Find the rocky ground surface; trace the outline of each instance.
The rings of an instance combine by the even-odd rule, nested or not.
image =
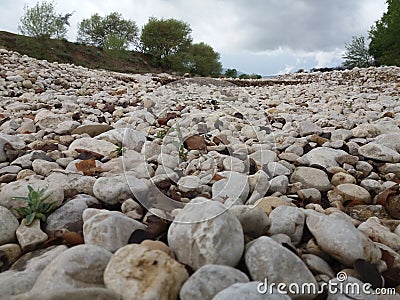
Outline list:
[[[377,287],[392,288],[400,294],[400,69],[392,67],[373,68],[339,72],[288,75],[271,81],[229,81],[213,79],[176,80],[166,75],[128,75],[36,60],[2,48],[0,57],[0,299],[201,299],[355,299],[350,290],[342,294],[326,291],[319,296],[315,294],[280,295],[272,285],[266,295],[257,291],[259,282],[322,286],[329,281],[360,286],[365,282]],[[30,226],[16,211],[28,203],[13,197],[27,197],[29,186],[36,190],[44,189],[55,208],[45,220],[36,219]],[[399,294],[390,296],[364,295],[360,299],[400,299]]]

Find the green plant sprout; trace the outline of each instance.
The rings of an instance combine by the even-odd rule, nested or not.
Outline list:
[[[49,213],[53,210],[56,204],[55,202],[49,203],[43,202],[48,199],[52,195],[50,194],[44,197],[45,191],[46,193],[47,187],[39,190],[35,191],[32,186],[28,185],[28,197],[13,197],[12,200],[21,200],[27,202],[28,206],[15,209],[21,217],[26,218],[26,223],[29,227],[35,219],[39,219],[45,222]]]
[[[115,151],[116,152],[118,156],[122,156],[127,149],[126,148],[122,146],[118,146]]]
[[[179,124],[177,123],[175,128],[171,127],[169,131],[172,132],[176,131],[178,136],[178,141],[172,141],[172,143],[177,149],[179,153],[179,156],[182,161],[187,161],[188,151],[184,147],[183,137]]]
[[[163,129],[159,131],[158,131],[156,135],[156,137],[162,139],[167,135],[168,131],[167,129]]]

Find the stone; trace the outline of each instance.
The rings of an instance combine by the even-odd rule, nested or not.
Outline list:
[[[291,299],[288,295],[280,294],[275,287],[265,287],[263,282],[253,281],[246,283],[236,283],[223,290],[216,294],[213,300],[240,300],[244,299],[261,300],[269,299],[274,300],[289,300]],[[267,299],[265,295],[269,295]]]
[[[327,275],[331,278],[335,278],[335,274],[333,270],[325,260],[318,256],[313,254],[304,254],[300,256],[304,261],[310,270],[315,274],[323,274]]]
[[[158,163],[163,165],[165,167],[172,169],[172,170],[178,167],[179,163],[179,157],[178,155],[174,156],[164,153],[160,153],[158,156],[157,161]]]
[[[147,247],[150,250],[159,250],[164,252],[170,256],[171,258],[175,259],[175,255],[173,251],[164,243],[160,241],[147,240],[143,240],[140,244]]]
[[[298,208],[289,206],[279,206],[272,211],[269,215],[271,221],[271,225],[269,229],[269,234],[273,235],[281,233],[285,234],[290,237],[291,240],[294,245],[298,245],[302,240],[303,232],[305,221],[305,216],[302,210]]]
[[[284,283],[288,286],[291,284],[297,284],[300,286],[305,283],[317,285],[317,283],[313,275],[301,259],[291,251],[269,237],[263,236],[253,241],[246,247],[245,256],[246,265],[253,280],[263,282],[267,278],[269,282],[280,283]],[[314,299],[315,295],[304,293],[305,294],[292,295],[293,298],[310,299]],[[290,296],[292,294],[288,291],[286,286],[286,290]]]
[[[84,137],[86,138],[82,138],[74,140],[70,145],[68,149],[68,150],[73,151],[77,149],[82,149],[84,150],[93,152],[98,153],[104,156],[109,156],[113,154],[117,149],[117,145],[115,145],[107,141],[103,140],[97,140],[99,139]]]
[[[226,266],[209,264],[204,266],[199,269],[185,282],[180,291],[179,295],[181,300],[188,300],[192,299],[205,300],[209,299],[210,300],[220,291],[236,283],[244,283],[249,282],[247,275],[240,271],[232,267]]]
[[[256,206],[250,205],[236,205],[229,208],[229,211],[235,215],[241,223],[243,229],[243,233],[251,237],[256,238],[267,233],[268,229],[270,228],[271,222],[266,213]]]
[[[284,175],[289,176],[291,173],[291,171],[286,167],[282,164],[278,162],[270,162],[263,166],[263,170],[268,174],[270,178],[275,178],[273,177]]]
[[[104,288],[76,288],[64,290],[52,290],[48,291],[30,292],[18,295],[12,299],[19,300],[28,300],[32,299],[51,300],[57,299],[58,300],[83,299],[109,300],[120,300],[120,296],[116,293],[108,289]]]
[[[93,193],[96,198],[106,203],[111,204],[116,204],[125,200],[132,197],[132,193],[138,200],[145,199],[149,188],[148,181],[145,179],[138,179],[133,176],[117,175],[119,176],[107,177],[101,177],[96,180],[93,187]]]
[[[322,197],[320,191],[314,188],[311,188],[307,189],[302,189],[297,191],[297,193],[300,198],[301,199],[307,202],[316,203],[320,203]]]
[[[41,243],[45,242],[48,238],[47,234],[42,231],[40,227],[40,220],[36,219],[29,225],[26,224],[26,219],[23,219],[20,225],[16,231],[16,235],[19,243],[23,251],[29,251],[33,250],[38,247]]]
[[[199,177],[195,176],[183,176],[185,177],[181,177],[177,183],[178,188],[181,192],[185,193],[194,192],[201,192],[202,188],[202,185]]]
[[[52,162],[47,161],[39,159],[37,159],[32,162],[32,167],[34,172],[40,175],[44,176],[48,176],[53,170],[58,169],[62,169],[58,163]]]
[[[367,293],[366,294],[365,288],[365,284],[360,280],[350,276],[346,276],[346,281],[345,281],[348,286],[353,286],[353,288],[349,288],[345,289],[343,293],[332,293],[328,291],[328,293],[327,300],[333,300],[352,299],[356,298],[368,300],[377,300],[381,298],[371,292],[373,291],[372,290]],[[337,286],[341,284],[342,284],[342,280],[335,277],[332,281],[333,286]],[[357,290],[359,291],[361,292],[357,292]],[[358,288],[355,287],[357,286]]]
[[[272,193],[278,192],[284,195],[287,191],[289,183],[289,181],[288,177],[284,175],[280,175],[280,176],[275,177],[270,180],[270,184],[269,191]]]
[[[59,255],[68,248],[62,244],[58,246],[55,246],[44,249],[32,251],[25,254],[14,263],[9,270],[0,273],[0,294],[4,297],[8,296],[21,294],[30,291],[44,268]]]
[[[327,175],[324,171],[315,168],[305,167],[298,167],[292,174],[290,178],[290,182],[293,183],[299,182],[302,184],[302,188],[315,188],[322,192],[330,190],[331,186],[329,179]]]
[[[193,200],[184,207],[175,218],[168,231],[168,243],[170,247],[175,253],[178,261],[189,266],[195,270],[206,264],[217,264],[231,266],[235,266],[239,261],[243,253],[244,245],[243,229],[239,220],[220,203],[202,198],[198,198]],[[188,247],[181,247],[184,243]],[[186,242],[190,240],[189,244]]]
[[[9,145],[12,149],[17,150],[21,150],[25,148],[25,143],[20,137],[6,134],[0,133],[0,163],[3,162],[7,161],[8,157],[4,149],[6,145]]]
[[[120,145],[130,150],[134,150],[140,152],[146,140],[146,133],[130,128],[118,128],[116,129],[112,129],[105,132],[97,136],[96,135],[96,139],[103,141],[107,141],[115,145]]]
[[[327,216],[323,214],[312,211],[306,210],[306,222],[307,226],[316,240],[320,248],[325,252],[342,263],[347,266],[352,266],[352,265],[356,259],[364,259],[369,262],[376,263],[381,259],[381,253],[374,243],[365,235],[355,228],[351,222],[334,214]]]
[[[226,157],[223,161],[223,167],[225,171],[232,171],[240,173],[243,173],[245,170],[245,165],[243,161],[238,158],[230,156],[228,157]]]
[[[83,211],[82,219],[83,217],[83,233],[85,244],[96,245],[104,248],[109,251],[114,252],[118,249],[128,244],[129,239],[132,233],[138,229],[145,230],[147,226],[139,222],[128,217],[122,213],[117,211],[110,211],[91,208],[88,208]]]
[[[63,204],[63,205],[54,211],[47,217],[45,231],[50,235],[54,233],[55,231],[64,229],[81,234],[83,233],[83,224],[82,213],[86,208],[100,206],[99,201],[95,198],[89,195],[83,194],[78,194],[72,199]]]
[[[370,217],[368,220],[362,223],[358,226],[358,230],[362,232],[375,242],[381,243],[386,245],[392,249],[397,252],[400,250],[400,236],[395,233],[391,232],[389,228],[383,225],[380,220],[376,217]]]
[[[28,88],[29,89],[33,87],[33,85],[31,81],[29,80],[25,80],[22,82],[22,86],[25,88]]]
[[[123,213],[129,217],[134,219],[138,220],[142,219],[144,213],[143,210],[142,206],[140,206],[140,204],[133,200],[134,199],[129,198],[122,203],[121,208],[122,213]]]
[[[400,133],[388,133],[377,136],[375,139],[375,143],[385,146],[394,150],[398,152],[400,152]]]
[[[164,252],[159,250],[149,250],[146,246],[133,244],[121,248],[113,255],[108,264],[104,273],[104,282],[107,288],[119,294],[122,299],[141,299],[145,300],[160,299],[177,299],[180,288],[189,276],[184,266],[177,262]]]
[[[19,225],[19,223],[17,219],[6,207],[0,206],[0,221],[1,219],[0,226],[0,246],[5,244],[10,243],[16,242],[16,231]]]
[[[246,175],[240,173],[229,171],[225,171],[217,174],[225,178],[214,183],[212,187],[212,195],[213,199],[220,199],[228,207],[234,204],[243,204],[247,199],[249,192],[249,184]]]
[[[322,132],[322,128],[314,123],[310,121],[300,121],[302,122],[298,122],[298,125],[300,136],[305,136],[313,134],[321,134]]]
[[[339,150],[334,149],[326,147],[320,147],[313,149],[306,154],[301,157],[298,161],[305,164],[310,166],[315,165],[321,166],[325,168],[336,166],[338,166],[337,160],[335,160],[339,157],[347,154],[345,151]]]
[[[34,121],[36,126],[37,126],[41,129],[45,130],[45,129],[49,130],[50,129],[55,130],[59,124],[70,119],[69,118],[68,116],[64,114],[56,114],[48,110],[44,109],[36,113]]]
[[[114,129],[113,127],[107,124],[87,124],[79,126],[78,127],[72,130],[71,134],[74,134],[81,135],[85,133],[89,135],[90,137],[94,137],[99,135],[110,130]]]
[[[356,180],[352,175],[342,172],[338,172],[333,175],[331,181],[332,185],[336,186],[342,184],[348,183],[352,184],[356,184]]]
[[[5,244],[0,246],[0,253],[1,253],[6,256],[4,257],[3,255],[2,260],[2,262],[0,262],[0,269],[4,268],[2,267],[7,267],[6,264],[11,266],[21,255],[21,249],[19,245],[17,244]]]
[[[272,210],[278,207],[283,205],[287,206],[291,206],[295,207],[295,206],[288,198],[278,197],[268,196],[270,197],[265,197],[260,199],[255,202],[254,206],[258,207],[268,215],[272,212]]]
[[[396,151],[388,147],[375,143],[372,142],[360,147],[358,150],[359,154],[367,158],[373,159],[379,161],[394,163],[400,162],[400,154]]]
[[[80,288],[99,288],[104,287],[103,274],[112,255],[110,252],[100,247],[93,245],[78,245],[63,252],[59,255],[47,265],[37,279],[30,292],[37,293],[43,293],[44,291],[65,290]]]
[[[258,169],[262,169],[263,165],[264,165],[270,162],[274,162],[278,160],[277,155],[274,151],[265,149],[261,150],[259,150],[249,155],[249,158],[253,159],[255,162]]]
[[[367,190],[362,187],[355,185],[356,184],[344,183],[346,184],[341,184],[335,187],[334,191],[338,194],[343,197],[343,202],[350,201],[354,201],[358,203],[359,204],[370,204],[371,198],[370,194]]]

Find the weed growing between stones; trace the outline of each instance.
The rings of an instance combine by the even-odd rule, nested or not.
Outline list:
[[[16,209],[18,213],[21,217],[26,218],[26,223],[29,227],[35,219],[39,219],[45,222],[47,217],[54,208],[56,202],[50,203],[44,203],[51,195],[43,196],[47,190],[47,186],[46,188],[39,189],[35,191],[32,186],[28,185],[28,197],[13,197],[12,200],[21,200],[27,202],[28,205],[25,207],[21,207]]]

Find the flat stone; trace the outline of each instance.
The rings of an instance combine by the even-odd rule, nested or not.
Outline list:
[[[181,177],[177,183],[178,189],[183,192],[185,193],[192,192],[200,192],[202,188],[202,185],[199,177],[195,176],[183,176],[185,177]]]
[[[37,159],[33,161],[32,164],[33,171],[40,175],[44,176],[48,176],[53,170],[58,169],[62,169],[58,163],[46,161],[46,160]]]
[[[147,226],[139,222],[128,217],[122,213],[117,211],[111,211],[89,208],[84,211],[82,217],[84,222],[83,227],[83,235],[86,244],[95,245],[102,247],[112,252],[128,244],[129,239],[132,233],[138,229],[145,230]]]
[[[76,232],[82,235],[83,229],[83,223],[82,214],[85,209],[91,207],[96,206],[100,206],[100,202],[95,198],[89,195],[82,194],[78,194],[76,197],[70,200],[54,211],[49,215],[46,221],[46,233],[51,234],[58,230],[66,229],[69,231]]]
[[[265,149],[261,150],[259,150],[249,155],[249,158],[252,158],[255,162],[258,169],[262,169],[263,165],[264,165],[270,162],[274,162],[278,160],[277,155],[274,151]]]
[[[353,201],[360,202],[362,202],[357,204],[370,204],[371,198],[370,193],[365,189],[364,188],[354,184],[346,183],[345,184],[341,184],[335,187],[334,191],[338,194],[343,197],[343,202],[349,201]]]
[[[112,255],[110,252],[100,247],[92,245],[78,245],[67,250],[59,255],[47,265],[37,279],[31,290],[34,293],[43,293],[43,291],[68,290],[78,288],[99,288],[104,287],[103,274],[106,267]]]
[[[253,280],[263,282],[267,278],[269,282],[284,283],[288,286],[291,284],[299,284],[300,287],[303,283],[317,284],[315,279],[312,273],[298,256],[269,237],[263,236],[253,241],[246,247],[245,258],[246,265]],[[303,299],[314,299],[316,295],[304,294],[296,295],[296,298],[300,297]],[[286,287],[286,291],[291,294]]]
[[[40,220],[36,219],[28,226],[26,223],[26,219],[23,219],[20,225],[16,231],[16,235],[19,243],[23,251],[30,251],[38,247],[41,243],[45,242],[48,238],[47,234],[42,231],[40,227]]]
[[[295,207],[295,205],[289,200],[281,197],[277,197],[269,196],[270,197],[265,197],[260,199],[255,202],[254,206],[258,207],[268,215],[272,212],[272,210],[278,207],[283,205],[287,206],[291,206]]]
[[[93,138],[89,138],[85,137],[87,138],[82,138],[74,140],[70,145],[68,149],[68,150],[72,151],[76,149],[82,149],[98,153],[104,156],[108,156],[112,154],[117,150],[117,146],[116,145],[104,140],[100,140]]]
[[[179,291],[182,285],[188,277],[185,267],[177,262],[164,252],[159,250],[149,250],[146,246],[133,244],[120,248],[112,257],[104,273],[104,281],[107,288],[121,295],[121,299],[141,299],[145,300],[162,299],[177,299]]]
[[[328,216],[314,211],[306,210],[306,223],[313,236],[314,236],[320,248],[328,254],[342,263],[347,266],[352,266],[352,265],[356,259],[364,259],[372,263],[377,263],[381,257],[381,252],[371,240],[365,235],[361,231],[357,230],[351,222],[335,215],[335,213]]]
[[[188,265],[195,270],[206,264],[217,264],[231,266],[235,266],[239,261],[242,255],[244,247],[244,240],[242,227],[238,219],[231,213],[221,203],[200,198],[193,200],[184,207],[175,218],[168,231],[168,244],[175,253],[178,261]],[[188,247],[181,247],[184,243]],[[191,243],[187,243],[190,239]]]
[[[247,275],[240,271],[232,267],[220,265],[207,264],[199,269],[185,282],[180,291],[179,295],[181,300],[195,300],[212,299],[220,291],[236,283],[244,283],[249,282]]]
[[[113,127],[107,124],[86,124],[84,125],[78,126],[78,127],[73,130],[72,130],[71,134],[76,134],[80,135],[85,133],[89,135],[90,137],[94,137],[98,135],[108,131],[114,129]]]
[[[360,147],[358,150],[359,154],[365,157],[379,161],[395,163],[400,162],[400,154],[396,151],[390,148],[380,144],[374,143],[370,143]]]
[[[302,184],[302,188],[315,188],[322,192],[330,190],[331,186],[329,179],[327,175],[324,171],[315,168],[305,167],[298,167],[292,174],[290,178],[291,183],[299,182]]]
[[[5,267],[5,264],[12,265],[21,255],[21,247],[17,244],[13,244],[9,243],[11,244],[5,244],[0,246],[0,253],[1,253],[6,256],[2,258],[2,262],[0,262],[0,268]]]
[[[322,128],[314,123],[310,121],[300,121],[302,122],[298,122],[299,132],[301,137],[313,134],[321,134],[322,132]]]
[[[217,173],[224,178],[214,183],[212,187],[212,195],[213,199],[221,199],[226,206],[230,206],[234,204],[243,204],[246,200],[248,196],[249,192],[249,184],[246,175],[240,173],[228,171]]]
[[[0,293],[3,297],[21,294],[30,291],[35,283],[38,277],[46,266],[55,258],[68,248],[64,245],[60,245],[27,253],[18,259],[11,267],[8,271],[2,272],[0,274]]]
[[[269,191],[272,193],[278,192],[284,195],[287,191],[289,183],[289,181],[288,177],[284,175],[280,175],[280,176],[275,177],[270,180],[270,184]]]
[[[18,297],[15,297],[15,300],[28,300],[35,299],[48,300],[52,300],[56,299],[59,300],[82,299],[110,300],[120,300],[120,295],[108,289],[104,288],[95,288],[73,288],[58,290],[54,290],[39,292],[30,292],[18,295]]]
[[[332,185],[337,186],[343,184],[354,184],[356,183],[356,179],[352,175],[342,172],[338,172],[333,175],[331,181]]]
[[[391,232],[389,228],[383,225],[377,217],[370,217],[369,219],[358,226],[358,229],[366,235],[372,240],[376,242],[381,243],[386,245],[392,249],[397,252],[400,250],[400,236],[395,233]]]
[[[253,281],[246,283],[236,283],[223,290],[216,294],[213,300],[240,300],[244,299],[261,300],[265,300],[268,294],[268,299],[275,300],[290,300],[291,298],[287,295],[280,294],[275,287],[271,288],[265,287],[263,282]],[[260,288],[261,292],[258,291]]]
[[[146,140],[146,135],[144,132],[132,129],[133,128],[118,128],[116,129],[112,129],[105,132],[97,136],[96,135],[96,139],[103,141],[107,141],[116,145],[120,145],[125,148],[130,150],[134,150],[140,152]]]
[[[314,165],[318,165],[321,166],[325,168],[329,167],[338,166],[338,163],[336,159],[339,157],[347,154],[345,151],[339,150],[334,149],[326,147],[316,147],[318,148],[313,149],[306,154],[301,157],[298,161],[305,164],[310,166]]]

